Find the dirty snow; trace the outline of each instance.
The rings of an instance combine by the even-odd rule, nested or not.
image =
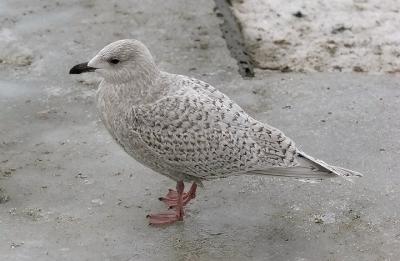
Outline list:
[[[253,59],[259,68],[286,71],[347,71],[377,73],[400,73],[400,32],[398,28],[400,24],[400,1],[392,0],[383,1],[375,0],[347,0],[325,1],[290,0],[283,3],[279,0],[233,0],[233,9],[241,24],[246,43]]]
[[[22,66],[29,66],[33,61],[33,54],[29,49],[24,46],[23,41],[19,39],[8,29],[0,29],[0,40],[1,38],[0,45],[0,64],[2,63],[11,65]]]

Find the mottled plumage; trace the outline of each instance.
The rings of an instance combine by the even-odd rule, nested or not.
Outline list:
[[[126,152],[138,161],[154,170],[175,180],[191,180],[198,181],[238,174],[257,174],[313,178],[360,175],[359,173],[326,164],[307,155],[296,148],[295,143],[279,130],[252,118],[227,96],[205,82],[185,76],[172,74],[159,70],[147,48],[137,40],[120,40],[107,46],[96,55],[87,65],[96,69],[104,78],[99,87],[97,98],[98,108],[103,122],[115,140],[123,147]]]

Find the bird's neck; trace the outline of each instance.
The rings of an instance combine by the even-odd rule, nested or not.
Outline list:
[[[151,103],[159,99],[165,92],[164,87],[160,80],[161,73],[157,67],[150,67],[146,68],[142,68],[141,70],[137,70],[130,73],[129,77],[125,80],[114,81],[114,82],[106,80],[102,83],[102,87],[110,96],[114,96],[119,102],[124,104],[124,106],[135,106],[143,104]]]

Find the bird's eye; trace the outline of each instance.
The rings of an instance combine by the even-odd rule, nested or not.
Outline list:
[[[117,64],[121,61],[118,59],[112,58],[114,59],[110,59],[109,62],[113,64]]]

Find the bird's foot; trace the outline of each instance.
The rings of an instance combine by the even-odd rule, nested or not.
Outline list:
[[[146,217],[149,218],[149,224],[157,226],[158,225],[166,225],[175,223],[177,221],[183,221],[183,213],[181,214],[177,212],[173,211],[169,211],[167,212],[163,212],[156,214],[151,214]]]
[[[166,196],[162,197],[159,198],[159,200],[165,203],[169,209],[175,208],[177,206],[178,202],[178,192],[172,189],[169,189],[169,191]],[[196,194],[197,184],[195,183],[194,182],[188,192],[184,192],[182,195],[182,202],[183,206],[186,206],[190,201],[196,197]]]
[[[182,180],[176,183],[176,191],[170,190],[167,195],[169,197],[169,201],[172,205],[172,201],[176,200],[176,204],[174,204],[175,211],[161,212],[163,213],[150,215],[146,217],[150,219],[150,225],[165,225],[174,223],[177,221],[183,221],[183,216],[186,214],[183,210],[183,205],[184,199],[183,192],[185,188],[185,185]],[[187,194],[186,201],[190,196],[191,194],[194,195],[191,187]],[[196,186],[192,186],[196,193]],[[192,190],[192,192],[189,191]]]

